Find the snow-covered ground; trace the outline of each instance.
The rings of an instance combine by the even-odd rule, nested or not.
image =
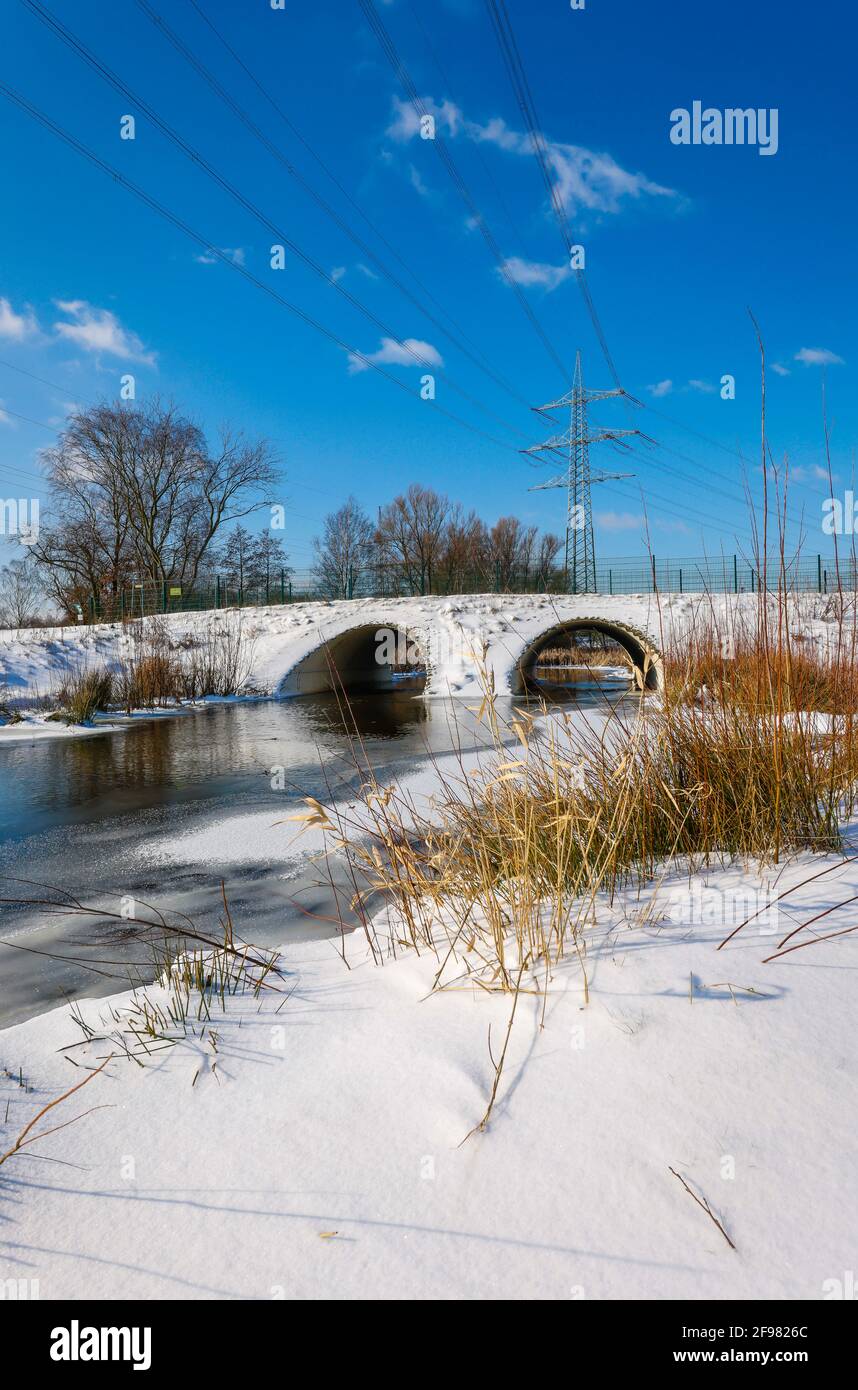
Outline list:
[[[772,907],[773,896],[837,861],[803,856],[781,871],[714,870],[694,882],[666,881],[643,921],[638,902],[602,906],[588,940],[589,1003],[574,959],[555,970],[543,1028],[540,1000],[522,996],[489,1129],[461,1142],[485,1111],[493,1076],[486,1034],[498,1058],[511,1000],[464,988],[431,994],[436,958],[405,951],[374,965],[362,933],[347,939],[345,963],[336,939],[283,947],[283,993],[236,997],[192,1038],[153,1056],[143,1068],[117,1056],[82,1092],[45,1117],[44,1128],[100,1106],[0,1167],[7,1219],[0,1244],[0,1279],[36,1279],[42,1298],[692,1298],[822,1298],[825,1284],[854,1268],[858,1222],[854,989],[858,935],[817,945],[764,965],[782,934],[823,907],[858,894],[858,862],[844,864]],[[109,1039],[131,996],[80,1002],[96,1041],[68,1050],[82,1035],[66,1006],[0,1032],[1,1154],[38,1110],[117,1049]],[[195,844],[165,842],[156,856],[296,859],[319,847],[321,834],[251,813],[215,822]],[[757,903],[767,910],[720,953],[716,945]],[[434,774],[424,768],[405,783],[411,795],[431,795]],[[736,1249],[671,1172],[672,1167],[709,1206]],[[848,911],[828,917],[817,931],[849,925]]]
[[[858,1213],[854,1008],[855,940],[847,937],[763,966],[774,941],[751,928],[718,954],[723,927],[671,921],[611,927],[607,910],[589,948],[590,1002],[586,1007],[575,963],[556,970],[543,1029],[537,999],[521,999],[490,1127],[460,1143],[484,1111],[492,1078],[486,1030],[498,1055],[510,1000],[467,991],[428,995],[437,961],[407,953],[379,967],[369,961],[362,936],[350,938],[347,967],[330,941],[290,948],[284,959],[288,996],[236,999],[205,1035],[159,1054],[144,1069],[119,1059],[53,1116],[54,1122],[105,1105],[33,1147],[42,1159],[13,1157],[0,1173],[6,1209],[0,1278],[38,1279],[41,1298],[734,1298],[822,1298],[825,1283],[855,1266]],[[6,1145],[38,1108],[109,1054],[108,1042],[62,1051],[81,1036],[63,1008],[0,1034],[2,1065],[35,1087],[26,1094],[5,1078],[2,1101],[11,1100]],[[97,1035],[114,1026],[103,1000],[81,1006]],[[721,894],[744,890],[742,874],[732,870],[708,877]],[[710,1205],[736,1250],[670,1171],[672,1167]],[[858,869],[836,874],[837,897],[858,891]],[[820,888],[809,885],[790,906],[816,907]]]

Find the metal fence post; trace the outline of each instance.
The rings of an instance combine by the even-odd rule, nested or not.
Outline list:
[[[737,555],[734,553],[733,560],[734,582],[734,593],[738,593],[738,564]]]

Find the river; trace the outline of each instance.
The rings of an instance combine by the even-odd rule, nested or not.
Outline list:
[[[222,864],[182,858],[183,839],[231,817],[270,811],[272,823],[290,814],[307,794],[327,800],[352,794],[362,780],[351,753],[345,720],[350,721],[372,766],[387,779],[409,772],[430,755],[477,747],[486,739],[464,701],[423,701],[406,679],[393,692],[351,695],[347,716],[332,695],[204,705],[184,713],[126,720],[95,735],[0,745],[0,898],[0,1028],[81,995],[103,995],[128,987],[130,970],[147,979],[148,948],[143,956],[133,932],[58,905],[57,890],[70,894],[85,908],[100,907],[116,913],[123,898],[166,912],[185,912],[215,931],[223,884],[238,933],[260,946],[333,932],[307,914],[331,915],[332,890],[304,860],[229,857]],[[554,702],[582,708],[629,696],[628,681],[609,678],[592,681],[581,672],[545,673],[544,694]]]

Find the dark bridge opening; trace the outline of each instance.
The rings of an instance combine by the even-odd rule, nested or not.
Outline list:
[[[313,694],[343,690],[352,693],[382,693],[387,692],[420,693],[426,684],[426,666],[422,651],[413,634],[403,629],[371,625],[352,629],[323,643],[294,667],[281,682],[278,692],[281,696]]]
[[[516,685],[519,690],[539,693],[546,696],[567,694],[575,688],[597,687],[617,694],[629,689],[650,689],[658,687],[660,666],[658,656],[644,635],[622,625],[609,622],[583,619],[560,623],[544,632],[528,647],[518,664]]]

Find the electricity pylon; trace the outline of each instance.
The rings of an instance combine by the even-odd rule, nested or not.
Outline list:
[[[591,435],[588,430],[587,409],[591,402],[622,396],[635,405],[639,403],[621,389],[591,390],[584,387],[581,354],[579,349],[576,353],[575,371],[571,391],[558,400],[536,409],[538,413],[549,413],[569,406],[570,424],[568,430],[522,452],[533,455],[549,452],[566,452],[568,459],[566,471],[547,481],[533,486],[530,490],[565,488],[567,493],[567,508],[565,542],[565,569],[567,590],[573,593],[594,593],[596,586],[594,537],[591,503],[591,484],[635,476],[627,473],[590,473],[589,444],[610,442],[624,448],[619,442],[620,436],[637,435],[640,431],[632,429],[599,429]]]

